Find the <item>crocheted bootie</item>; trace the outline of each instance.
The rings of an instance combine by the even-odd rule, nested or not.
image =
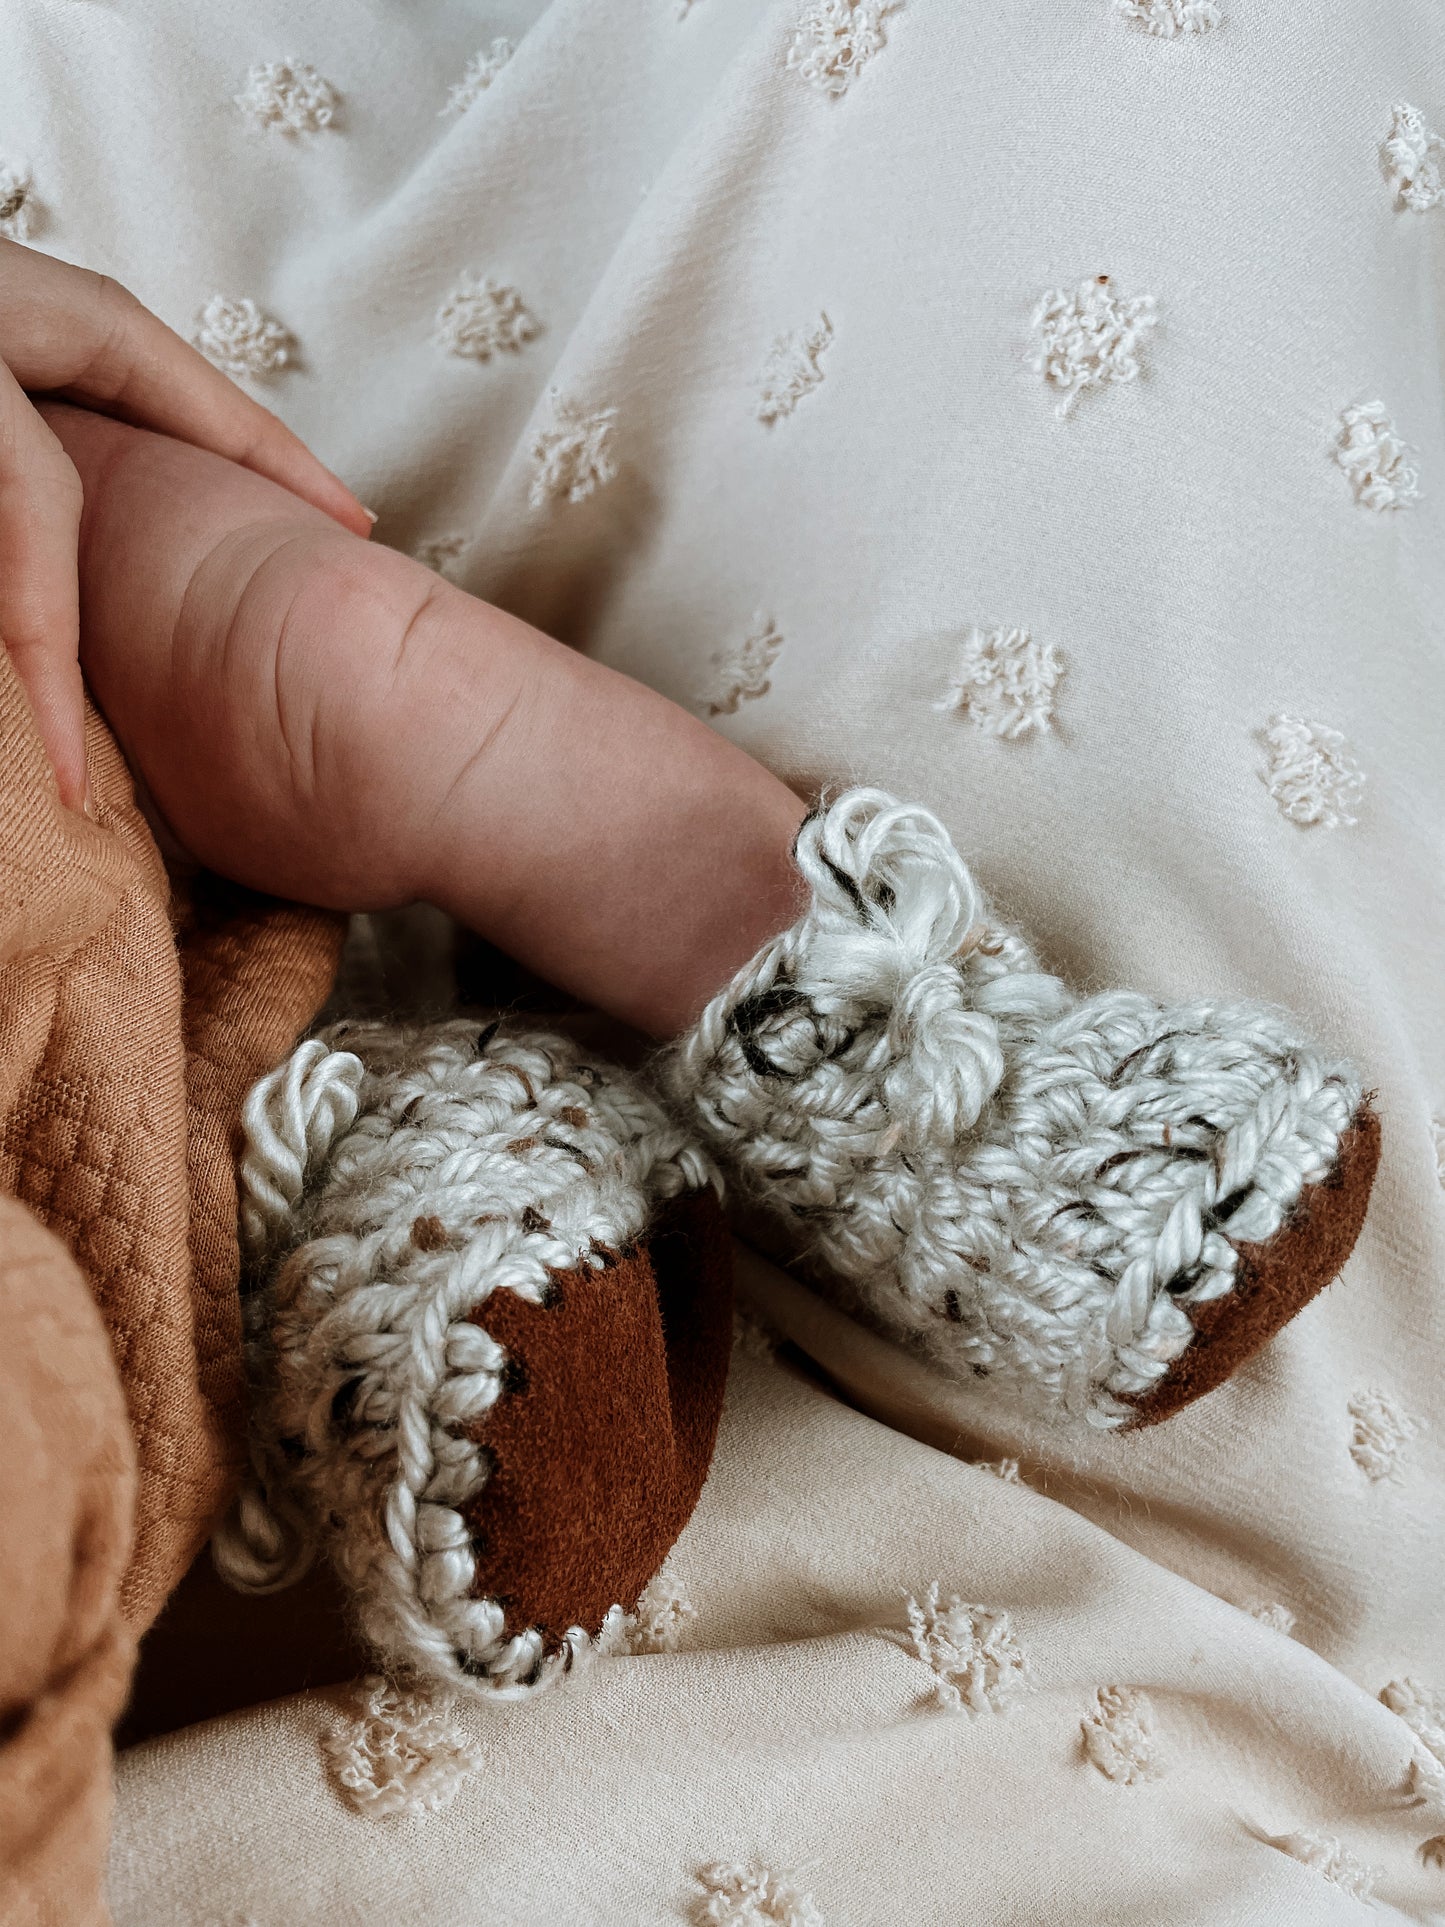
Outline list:
[[[712,1452],[731,1342],[730,1252],[705,1157],[629,1074],[586,1058],[563,1037],[451,1022],[423,1028],[341,1023],[305,1045],[252,1092],[243,1114],[242,1235],[258,1282],[248,1303],[253,1379],[253,1477],[216,1542],[216,1561],[231,1583],[259,1591],[291,1583],[324,1548],[354,1603],[361,1630],[388,1668],[511,1699],[545,1686],[598,1644],[612,1644],[695,1506]]]
[[[1215,1386],[1340,1271],[1362,1222],[1378,1153],[1378,1123],[1354,1071],[1308,1042],[1285,1014],[1249,1004],[1201,1002],[1168,1009],[1127,990],[1078,999],[1041,967],[1021,937],[986,924],[979,894],[939,821],[874,790],[848,793],[802,826],[795,855],[812,903],[715,998],[692,1031],[661,1060],[660,1077],[757,1205],[792,1229],[792,1243],[886,1327],[911,1333],[942,1362],[1015,1386],[1031,1406],[1112,1427],[1156,1421]]]

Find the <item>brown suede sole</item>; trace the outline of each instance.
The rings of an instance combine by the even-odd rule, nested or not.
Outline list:
[[[719,1420],[731,1349],[731,1244],[716,1197],[710,1189],[674,1201],[645,1240],[601,1271],[582,1268],[554,1275],[553,1298],[542,1307],[500,1290],[474,1318],[507,1352],[506,1391],[471,1431],[493,1460],[488,1480],[463,1511],[474,1537],[476,1596],[499,1599],[510,1634],[539,1627],[553,1645],[574,1625],[596,1635],[614,1602],[631,1611],[693,1512],[707,1473]]]
[[[1363,1224],[1380,1154],[1380,1119],[1367,1100],[1342,1138],[1339,1157],[1329,1177],[1305,1190],[1282,1230],[1264,1244],[1239,1244],[1238,1283],[1228,1295],[1187,1309],[1197,1335],[1156,1386],[1131,1402],[1136,1413],[1122,1429],[1131,1431],[1162,1421],[1219,1385],[1265,1345],[1291,1319],[1342,1271]]]

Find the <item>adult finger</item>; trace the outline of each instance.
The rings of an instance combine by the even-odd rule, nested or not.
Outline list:
[[[16,242],[0,239],[0,354],[23,389],[75,400],[137,425],[204,447],[276,481],[360,535],[369,534],[372,519],[354,496],[289,429],[180,337],[114,279],[54,259]]]
[[[83,696],[78,657],[77,543],[82,503],[81,482],[69,459],[12,374],[0,362],[0,638],[29,697],[39,733],[53,764],[63,803],[80,808],[86,793]]]

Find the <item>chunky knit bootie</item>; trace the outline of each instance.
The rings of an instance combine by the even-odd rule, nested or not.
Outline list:
[[[1022,938],[994,926],[942,825],[928,812],[863,789],[846,794],[802,826],[795,857],[812,899],[801,920],[762,949],[661,1062],[661,1077],[747,1195],[791,1231],[791,1242],[883,1326],[912,1334],[939,1362],[1014,1386],[1031,1407],[1110,1428],[1154,1422],[1210,1390],[1254,1352],[1343,1267],[1364,1216],[1378,1154],[1379,1127],[1354,1070],[1312,1045],[1281,1011],[1211,1000],[1168,1009],[1127,990],[1079,998],[1041,968]]]
[[[705,1478],[717,1426],[731,1340],[729,1249],[705,1156],[626,1072],[589,1060],[563,1037],[454,1022],[420,1028],[342,1023],[305,1044],[252,1092],[245,1109],[241,1229],[255,1283],[247,1303],[253,1387],[253,1476],[214,1545],[221,1573],[243,1589],[271,1590],[296,1579],[319,1550],[330,1557],[385,1668],[508,1699],[536,1691],[599,1645],[625,1645],[631,1613],[691,1513]]]

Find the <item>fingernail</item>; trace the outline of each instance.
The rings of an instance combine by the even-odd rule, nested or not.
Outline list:
[[[94,794],[89,779],[87,778],[82,798],[81,806],[83,814],[93,823],[98,822],[98,815],[95,803]]]
[[[367,517],[371,524],[375,525],[379,518],[378,513],[361,504],[363,512]]]

